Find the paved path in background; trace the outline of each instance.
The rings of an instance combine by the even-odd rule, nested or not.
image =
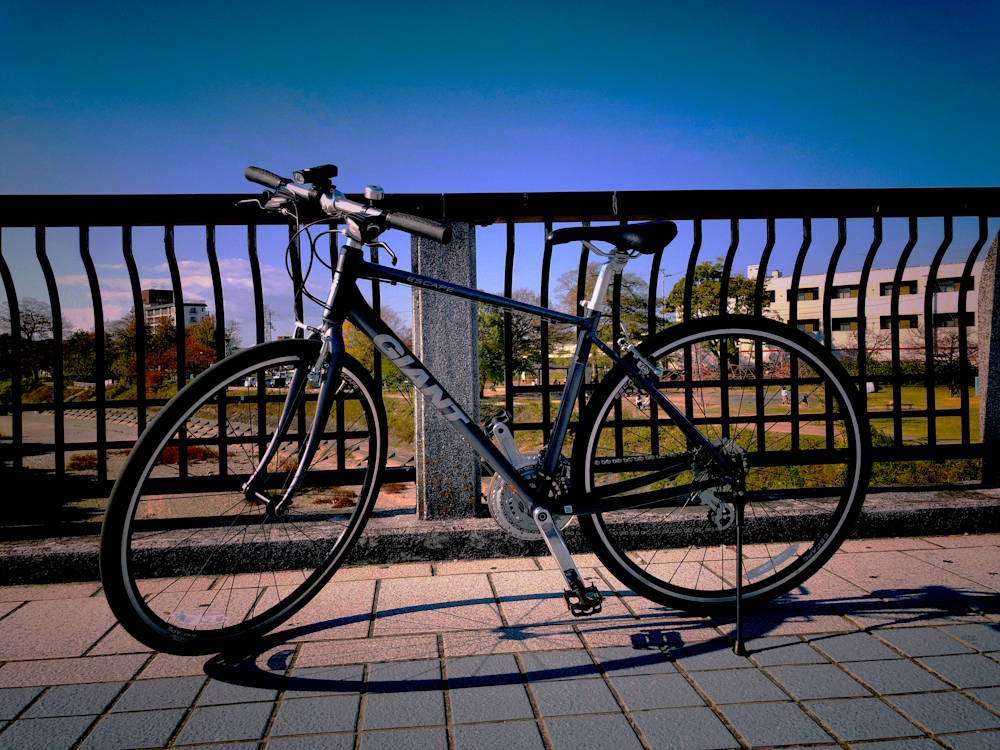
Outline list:
[[[562,601],[560,575],[548,557],[348,567],[276,637],[247,652],[218,657],[176,657],[150,651],[126,635],[113,619],[98,583],[0,588],[0,749],[197,747],[268,750],[315,748],[553,749],[724,748],[803,745],[877,750],[1000,748],[1000,535],[848,541],[820,573],[795,593],[746,618],[750,657],[736,657],[731,650],[732,619],[694,617],[657,606],[622,589],[592,555],[577,556],[585,574],[609,596],[601,617],[569,618]]]

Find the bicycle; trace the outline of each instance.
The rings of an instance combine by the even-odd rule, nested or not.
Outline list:
[[[554,229],[545,239],[552,245],[578,241],[605,259],[582,316],[543,308],[394,268],[396,257],[379,236],[390,227],[447,244],[451,227],[349,200],[331,183],[337,168],[329,165],[295,173],[294,181],[251,166],[245,176],[271,190],[262,208],[290,214],[317,258],[316,241],[328,231],[344,235],[329,288],[318,328],[296,321],[301,337],[261,344],[221,360],[188,384],[160,411],[137,442],[113,488],[102,531],[99,564],[108,602],[123,627],[139,641],[160,651],[189,654],[221,652],[274,629],[304,606],[332,577],[356,544],[374,508],[387,456],[387,418],[376,384],[362,365],[344,351],[343,323],[355,325],[495,471],[488,495],[490,513],[503,530],[520,539],[543,539],[564,574],[566,603],[574,616],[600,613],[602,594],[581,578],[561,532],[574,517],[589,545],[619,582],[657,603],[698,613],[717,613],[733,606],[738,587],[746,604],[764,602],[793,590],[823,565],[838,548],[860,510],[867,485],[869,434],[863,425],[857,392],[840,364],[819,343],[785,323],[735,314],[680,322],[634,345],[623,330],[618,353],[598,336],[608,288],[630,259],[664,249],[678,232],[673,222]],[[371,308],[357,287],[359,279],[407,284],[576,327],[577,341],[548,443],[539,453],[522,453],[505,412],[480,427]],[[574,407],[584,391],[588,357],[596,348],[614,363],[581,409],[569,457],[564,455]],[[364,247],[387,249],[394,267],[365,261]],[[742,559],[735,560],[734,521],[742,519]],[[298,209],[320,210],[320,220],[302,225]],[[379,199],[381,188],[370,188],[368,200]]]

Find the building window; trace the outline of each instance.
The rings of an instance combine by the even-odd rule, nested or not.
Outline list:
[[[834,318],[832,322],[832,329],[835,331],[856,331],[858,328],[858,318]]]
[[[819,299],[819,290],[817,286],[813,288],[802,288],[797,291],[797,301],[810,301]]]
[[[801,320],[797,322],[797,328],[801,331],[808,333],[814,333],[820,331],[820,321],[817,319],[812,319],[808,320]]]
[[[914,279],[910,281],[901,281],[899,288],[899,295],[908,295],[917,294],[917,283]],[[885,282],[880,284],[880,296],[891,296],[893,289],[893,282]]]
[[[961,289],[968,291],[974,290],[974,279],[971,277],[966,277],[963,284],[962,277],[953,277],[949,278],[940,278],[936,280],[934,290],[936,293],[955,292]]]
[[[776,299],[776,292],[773,290],[765,290],[763,294],[763,299],[764,303],[775,303]]]
[[[880,316],[880,329],[887,330],[894,328],[904,329],[913,328],[917,328],[919,324],[917,315],[901,315],[896,318],[897,325],[893,326],[893,320],[892,316]]]
[[[859,293],[859,285],[847,285],[843,286],[838,286],[833,288],[833,298],[842,299],[857,298]]]
[[[933,324],[935,328],[954,328],[959,326],[959,317],[958,313],[935,313],[933,320]],[[972,327],[975,325],[974,320],[974,313],[968,311],[965,315],[963,327]]]

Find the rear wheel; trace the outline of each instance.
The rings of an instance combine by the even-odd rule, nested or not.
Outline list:
[[[268,632],[305,605],[331,577],[355,544],[375,504],[386,455],[386,420],[378,392],[366,371],[354,359],[347,358],[322,440],[300,487],[283,515],[272,511],[299,465],[299,455],[316,415],[317,387],[306,378],[319,355],[318,341],[288,340],[260,345],[221,361],[187,386],[157,415],[132,451],[111,495],[101,541],[101,572],[109,604],[127,632],[154,649],[179,654],[213,653],[235,646],[240,640]],[[242,487],[257,469],[284,413],[292,409],[292,418],[253,494]],[[297,383],[297,398],[288,394]]]
[[[790,591],[819,569],[839,546],[860,510],[868,480],[867,435],[861,428],[854,391],[843,368],[815,341],[785,324],[757,318],[732,316],[689,322],[659,333],[639,347],[644,357],[663,369],[656,387],[744,475],[745,489],[721,479],[708,488],[693,486],[716,478],[713,464],[691,444],[673,420],[647,398],[636,400],[640,392],[623,367],[614,368],[591,396],[573,447],[573,486],[592,508],[631,504],[638,506],[580,517],[581,528],[596,553],[622,583],[658,603],[699,613],[729,609],[735,600],[736,563],[735,526],[737,503],[745,503],[743,534],[743,601],[762,602]]]

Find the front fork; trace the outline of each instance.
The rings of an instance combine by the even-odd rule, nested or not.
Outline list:
[[[278,424],[256,470],[241,488],[248,499],[266,503],[268,515],[273,517],[285,515],[304,477],[321,442],[324,430],[335,399],[343,383],[341,376],[344,348],[342,324],[328,322],[319,333],[322,343],[320,355],[312,368],[301,366],[297,368],[287,393]],[[305,444],[298,454],[298,462],[295,473],[280,495],[270,497],[259,491],[268,477],[267,467],[277,454],[293,420],[297,418],[299,410],[303,405],[309,373],[316,371],[320,378],[320,391],[317,398],[314,420]]]

